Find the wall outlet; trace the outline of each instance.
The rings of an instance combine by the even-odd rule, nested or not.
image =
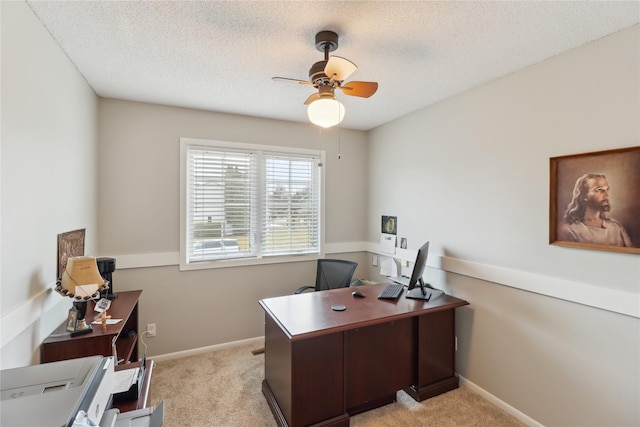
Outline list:
[[[455,352],[459,351],[458,350],[458,340],[456,335],[455,337]]]
[[[377,267],[378,265],[378,256],[377,254],[373,254],[372,257],[372,266]]]
[[[147,329],[146,331],[148,336],[153,337],[157,336],[156,335],[156,324],[154,323],[152,323],[147,325]]]

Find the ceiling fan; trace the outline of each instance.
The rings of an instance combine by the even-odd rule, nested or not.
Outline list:
[[[272,80],[291,82],[312,86],[319,91],[308,97],[304,104],[308,106],[308,116],[313,123],[323,127],[329,127],[339,124],[344,117],[344,105],[335,99],[335,89],[339,89],[346,95],[367,98],[373,95],[378,90],[378,83],[359,81],[344,82],[351,74],[357,70],[357,66],[349,60],[338,56],[329,56],[329,52],[335,51],[338,46],[338,35],[332,31],[321,31],[315,35],[315,45],[318,50],[324,53],[324,60],[314,63],[309,71],[309,80],[304,80],[282,77],[273,77]]]

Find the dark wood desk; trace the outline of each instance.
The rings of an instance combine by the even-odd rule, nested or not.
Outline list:
[[[134,291],[119,292],[117,298],[113,300],[108,313],[113,319],[123,319],[119,323],[107,326],[107,331],[103,332],[100,325],[92,325],[93,329],[91,333],[73,337],[66,331],[66,321],[61,324],[52,334],[43,341],[41,348],[41,362],[43,363],[96,355],[101,355],[107,357],[113,355],[113,343],[115,342],[118,357],[127,362],[138,360],[138,303],[142,290]],[[94,309],[95,301],[88,301],[85,317],[88,323],[93,321],[98,314]]]
[[[262,390],[278,424],[282,426],[349,426],[349,416],[395,401],[397,391],[402,389],[419,401],[459,387],[455,369],[455,308],[466,305],[466,301],[446,295],[430,302],[405,298],[406,290],[398,300],[381,300],[377,298],[385,284],[357,287],[367,297],[358,299],[352,296],[353,289],[349,288],[264,299],[259,302],[265,312],[265,378],[262,385]],[[345,305],[346,311],[333,311],[331,305]]]

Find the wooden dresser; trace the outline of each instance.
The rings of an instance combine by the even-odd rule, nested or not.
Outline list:
[[[101,325],[92,325],[93,332],[73,337],[66,331],[66,322],[62,323],[51,335],[44,340],[41,347],[41,363],[50,362],[95,355],[114,356],[114,348],[118,359],[118,364],[138,361],[138,303],[142,290],[133,291],[119,292],[117,298],[113,300],[108,312],[112,319],[122,319],[119,323],[107,326],[106,332],[102,331]],[[86,315],[87,323],[91,323],[98,314],[94,309],[95,301],[88,301]]]

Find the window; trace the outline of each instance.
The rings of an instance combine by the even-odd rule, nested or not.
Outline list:
[[[323,161],[323,153],[317,151],[258,145],[199,140],[181,138],[181,267],[195,264],[211,266],[211,261],[263,260],[270,257],[297,255],[317,255],[321,253],[321,194],[322,168],[317,165]]]

